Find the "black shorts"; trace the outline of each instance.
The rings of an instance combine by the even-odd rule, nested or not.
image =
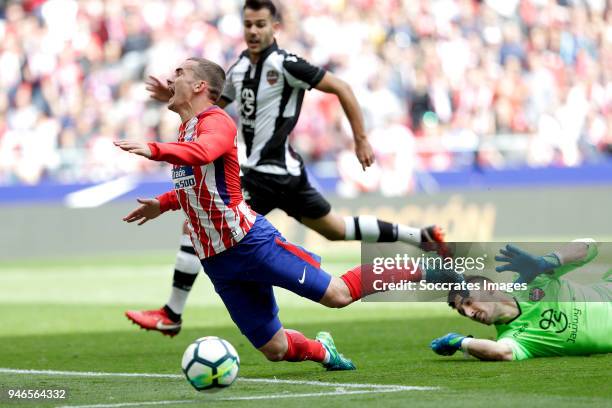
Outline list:
[[[264,215],[277,208],[283,210],[290,216],[300,221],[304,217],[318,219],[330,213],[331,207],[330,203],[315,189],[310,185],[305,171],[299,176],[267,174],[248,169],[241,178],[243,193],[247,202],[253,210],[260,214]]]

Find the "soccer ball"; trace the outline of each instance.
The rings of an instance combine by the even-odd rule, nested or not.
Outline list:
[[[189,383],[197,390],[203,392],[216,392],[231,385],[237,377],[240,363],[238,354],[233,346],[225,340],[214,336],[206,336],[198,339],[188,346],[182,357],[182,369]]]

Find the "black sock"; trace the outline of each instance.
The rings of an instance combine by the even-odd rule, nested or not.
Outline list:
[[[176,314],[168,305],[165,305],[163,309],[165,309],[164,310],[168,316],[173,322],[177,322],[181,321],[181,316],[180,314]]]
[[[191,274],[179,271],[180,270],[175,269],[173,279],[173,287],[186,291],[190,291],[197,277],[197,274]]]

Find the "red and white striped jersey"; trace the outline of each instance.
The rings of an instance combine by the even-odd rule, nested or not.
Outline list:
[[[188,220],[191,239],[198,257],[202,259],[215,255],[237,244],[247,233],[255,221],[256,215],[244,200],[241,191],[236,139],[237,129],[232,119],[220,107],[212,106],[180,126],[178,143],[149,143],[153,160],[164,161],[173,164],[172,173],[174,189],[158,197],[162,212],[182,208]]]

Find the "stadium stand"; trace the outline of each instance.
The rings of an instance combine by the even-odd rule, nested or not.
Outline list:
[[[612,152],[612,10],[606,0],[495,0],[379,1],[297,0],[283,4],[283,29],[277,41],[318,65],[326,67],[351,83],[361,101],[378,162],[368,176],[355,176],[348,124],[343,122],[340,107],[334,97],[314,91],[307,96],[301,118],[292,138],[295,146],[313,166],[340,175],[339,192],[349,195],[362,191],[378,191],[390,195],[402,195],[416,188],[412,174],[478,169],[504,170],[519,167],[572,167],[605,161]],[[111,141],[118,138],[172,141],[177,120],[160,105],[149,100],[143,82],[147,75],[165,75],[183,58],[197,54],[229,66],[243,48],[240,1],[146,0],[25,0],[0,3],[0,185],[36,185],[42,183],[94,183],[134,173],[156,174],[163,170],[157,162],[137,161],[113,148]]]

